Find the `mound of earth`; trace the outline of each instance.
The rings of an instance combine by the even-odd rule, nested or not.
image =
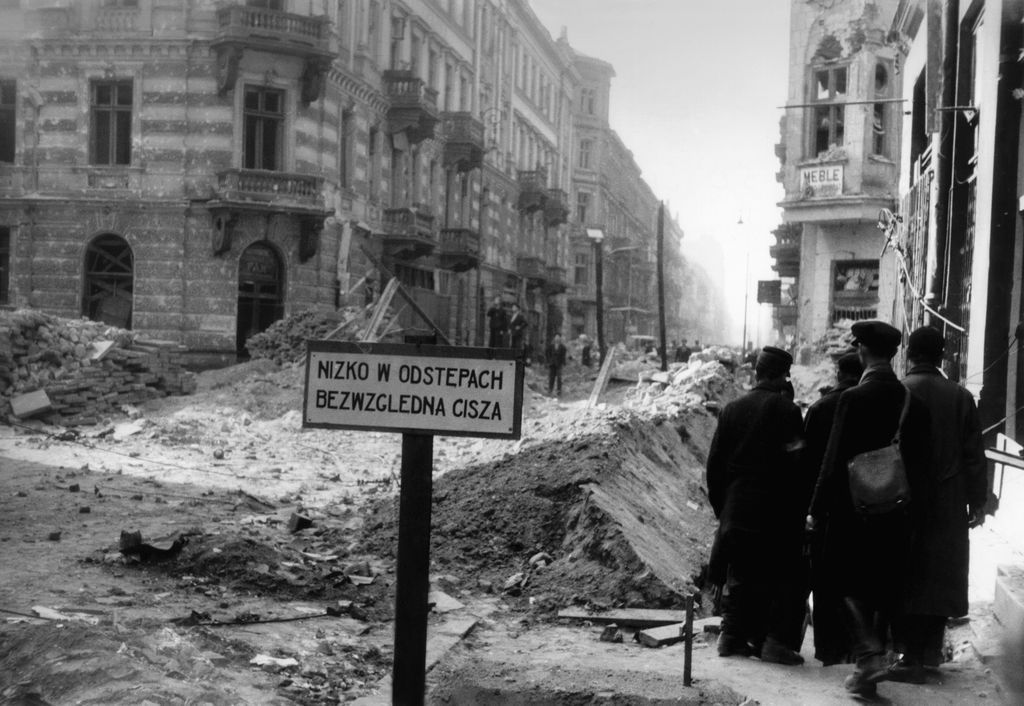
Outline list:
[[[618,412],[605,416],[604,425],[585,435],[546,441],[499,461],[449,471],[435,483],[432,507],[431,555],[433,572],[458,576],[524,598],[543,609],[555,609],[570,602],[620,606],[680,607],[685,596],[695,592],[706,563],[715,525],[701,481],[706,450],[701,441],[715,422],[703,409],[686,410],[676,423],[651,421],[633,412]],[[392,499],[369,506],[358,551],[383,556],[393,555],[397,542],[397,503]]]

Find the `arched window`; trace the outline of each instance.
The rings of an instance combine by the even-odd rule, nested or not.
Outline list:
[[[84,287],[81,314],[92,320],[127,329],[131,329],[133,302],[134,259],[131,248],[124,238],[112,233],[105,233],[94,238],[87,247],[84,265]]]

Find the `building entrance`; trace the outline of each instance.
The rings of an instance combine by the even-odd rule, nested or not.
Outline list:
[[[283,317],[284,297],[283,269],[280,258],[274,249],[267,244],[257,243],[248,247],[241,255],[239,266],[239,285],[236,348],[239,357],[249,357],[244,343],[253,335],[264,331],[274,322]]]
[[[107,233],[98,236],[90,242],[86,250],[84,266],[84,286],[81,313],[91,320],[130,330],[132,323],[134,265],[132,249],[125,239],[113,233]]]

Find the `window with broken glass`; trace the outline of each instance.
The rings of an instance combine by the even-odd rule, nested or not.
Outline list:
[[[131,161],[131,126],[132,120],[133,86],[131,81],[93,81],[91,88],[91,163],[98,165],[128,165]]]
[[[279,90],[252,86],[246,86],[244,98],[243,156],[243,168],[248,169],[273,170],[281,170],[282,162],[282,140],[284,120],[284,92]]]
[[[810,108],[811,115],[810,156],[817,156],[843,144],[845,123],[845,103],[848,92],[848,66],[829,66],[812,67],[809,103],[815,104]]]

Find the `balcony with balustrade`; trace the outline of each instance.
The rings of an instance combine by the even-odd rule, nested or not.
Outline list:
[[[518,209],[527,214],[531,214],[545,207],[548,196],[548,191],[546,187],[546,170],[540,168],[533,170],[518,170],[519,195],[518,202]]]
[[[517,272],[526,282],[528,288],[538,288],[543,286],[546,279],[546,274],[544,262],[541,258],[534,256],[521,256],[517,258]]]
[[[776,261],[772,268],[782,277],[799,277],[800,259],[800,245],[802,233],[802,223],[784,223],[773,231],[777,242],[769,248],[770,256]]]
[[[217,29],[211,45],[217,56],[216,70],[219,94],[223,94],[234,87],[242,55],[248,50],[295,56],[303,59],[305,64],[300,81],[300,98],[307,104],[319,98],[323,93],[327,72],[334,54],[334,36],[330,30],[330,20],[326,15],[310,16],[238,4],[221,7],[217,13]]]
[[[440,230],[440,246],[439,251],[441,268],[457,272],[462,272],[476,267],[480,262],[480,237],[477,231],[466,228],[445,228]]]
[[[385,253],[396,259],[403,260],[416,259],[433,253],[437,247],[438,241],[434,227],[434,216],[418,208],[385,208],[382,219],[383,233],[382,237]]]
[[[427,85],[425,81],[409,70],[389,70],[382,73],[384,91],[389,103],[387,114],[389,134],[405,132],[408,140],[412,145],[434,137],[437,124],[440,120],[440,114],[437,107],[437,91]]]
[[[545,281],[543,286],[545,294],[550,295],[558,295],[566,292],[568,287],[566,268],[559,266],[547,266],[545,269]]]
[[[454,167],[461,172],[467,172],[482,167],[485,151],[485,131],[483,123],[475,118],[468,112],[444,112],[442,116],[442,136],[445,142],[444,153],[444,163],[446,167]]]
[[[570,210],[568,202],[568,195],[561,189],[553,188],[547,190],[547,196],[544,205],[544,212],[545,222],[550,228],[568,222]]]

